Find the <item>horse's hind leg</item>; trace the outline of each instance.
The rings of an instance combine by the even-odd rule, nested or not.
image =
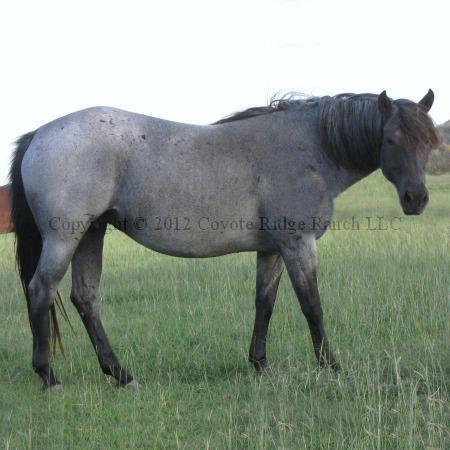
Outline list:
[[[256,308],[255,321],[249,354],[249,359],[254,365],[259,372],[267,366],[266,353],[266,340],[269,323],[272,313],[275,301],[279,283],[283,270],[283,262],[280,254],[269,254],[258,252],[257,257],[256,296],[255,302]]]
[[[33,356],[32,361],[34,370],[42,379],[44,383],[44,387],[51,387],[59,384],[59,383],[50,366],[49,319],[49,311],[56,295],[57,287],[64,275],[70,262],[76,243],[75,241],[65,241],[61,239],[48,238],[44,240],[42,250],[35,273],[28,287],[28,294],[30,301],[30,319],[33,337]]]
[[[137,387],[137,384],[126,370],[121,367],[119,361],[111,347],[100,319],[99,310],[99,286],[102,269],[102,254],[104,237],[106,225],[94,223],[83,237],[72,259],[72,284],[71,299],[79,313],[95,350],[102,370],[107,375],[111,375],[118,380],[119,386]]]

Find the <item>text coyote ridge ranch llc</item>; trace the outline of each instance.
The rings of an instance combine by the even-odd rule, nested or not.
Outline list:
[[[286,231],[291,234],[307,231],[357,231],[362,230],[373,231],[400,230],[402,217],[367,216],[363,218],[352,217],[341,220],[324,220],[320,217],[311,217],[310,221],[295,221],[286,216],[268,217],[260,216],[256,221],[243,218],[224,219],[203,216],[198,218],[171,216],[159,217],[157,216],[149,220],[143,217],[125,218],[113,221],[111,225],[122,231],[132,228],[140,230],[187,232],[195,229],[203,231],[216,231],[222,233],[229,231],[244,230],[275,231]],[[87,214],[85,220],[71,220],[66,217],[52,217],[48,224],[51,231],[62,230],[69,231],[73,234],[85,232],[93,223],[93,216]],[[100,222],[96,221],[94,226]]]

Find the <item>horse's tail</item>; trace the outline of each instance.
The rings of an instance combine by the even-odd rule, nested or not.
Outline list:
[[[28,203],[25,193],[21,171],[23,158],[34,136],[35,132],[29,132],[18,139],[16,143],[16,149],[13,155],[10,171],[12,209],[11,213],[16,237],[16,262],[27,304],[28,313],[30,321],[30,326],[32,327],[30,312],[30,299],[28,293],[28,286],[36,270],[42,249],[42,238]],[[53,353],[55,353],[57,340],[62,353],[64,354],[56,311],[54,302],[50,310],[50,315],[49,326]],[[64,311],[63,314],[67,317],[58,292],[58,298],[60,310]]]
[[[11,210],[10,189],[10,185],[6,185],[4,186],[0,186],[0,234],[14,232],[11,217]]]

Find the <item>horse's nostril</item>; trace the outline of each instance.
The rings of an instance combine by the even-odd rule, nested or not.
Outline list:
[[[408,203],[412,202],[413,198],[409,191],[406,191],[404,195],[404,201]]]
[[[423,202],[426,203],[428,202],[429,198],[428,192],[425,192],[423,198]]]

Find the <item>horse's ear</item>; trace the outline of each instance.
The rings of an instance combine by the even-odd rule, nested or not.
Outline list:
[[[432,90],[430,89],[429,89],[426,95],[419,101],[418,105],[426,112],[428,112],[431,108],[433,104],[434,100],[434,94]]]
[[[389,117],[391,115],[392,111],[392,102],[389,98],[386,93],[385,89],[378,97],[378,107],[380,111],[385,117]]]

